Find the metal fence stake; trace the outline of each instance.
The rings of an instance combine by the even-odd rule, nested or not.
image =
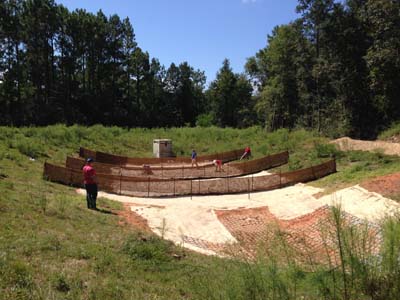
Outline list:
[[[120,179],[119,177],[120,181],[120,186],[119,193],[121,196],[122,190],[122,169],[120,166]]]
[[[250,178],[248,177],[247,176],[248,180],[248,199],[250,199]]]
[[[150,186],[150,177],[148,177],[148,196],[149,198]]]

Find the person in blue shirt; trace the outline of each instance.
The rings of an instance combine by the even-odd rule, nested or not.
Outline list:
[[[197,161],[197,154],[195,150],[193,148],[191,156],[191,165],[193,168],[194,164],[195,164],[197,168],[199,167]]]

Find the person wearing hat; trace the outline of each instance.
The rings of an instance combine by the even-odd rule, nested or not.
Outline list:
[[[87,194],[86,198],[87,200],[87,205],[88,209],[92,209],[96,210],[97,209],[96,204],[96,202],[98,190],[96,179],[96,172],[92,165],[93,161],[95,161],[91,158],[88,158],[84,167],[83,168],[84,183]]]

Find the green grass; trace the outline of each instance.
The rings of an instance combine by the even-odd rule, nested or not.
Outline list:
[[[389,128],[385,130],[379,134],[378,139],[385,140],[391,137],[400,135],[400,123],[395,123]]]
[[[120,204],[99,198],[100,213],[87,210],[84,196],[78,196],[73,188],[42,180],[43,164],[46,160],[63,164],[67,155],[75,154],[79,146],[129,156],[152,156],[152,139],[157,138],[169,138],[173,140],[173,147],[176,154],[189,156],[192,148],[196,149],[199,155],[224,151],[251,146],[255,158],[285,150],[290,151],[290,162],[280,170],[292,170],[310,166],[334,156],[337,158],[339,172],[313,183],[326,188],[339,188],[376,176],[400,171],[399,158],[375,153],[353,152],[342,153],[327,144],[327,140],[313,132],[280,130],[269,134],[258,126],[246,129],[216,128],[128,129],[112,127],[95,126],[91,127],[55,125],[41,128],[20,128],[0,127],[0,299],[321,299],[321,290],[313,278],[318,275],[291,266],[276,264],[268,259],[256,264],[234,259],[224,259],[202,256],[175,246],[168,242],[128,226],[118,225],[119,217],[110,211],[122,209]]]

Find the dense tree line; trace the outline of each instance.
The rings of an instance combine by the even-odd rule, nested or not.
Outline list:
[[[400,0],[299,0],[297,8],[300,17],[289,24],[276,27],[268,38],[267,45],[246,61],[246,74],[236,74],[232,70],[228,59],[224,60],[215,80],[206,87],[206,79],[203,71],[195,69],[186,62],[171,65],[167,68],[138,46],[130,19],[120,19],[117,15],[105,16],[100,10],[96,15],[80,9],[72,12],[51,0],[0,0],[0,123],[6,125],[43,125],[55,123],[103,124],[108,125],[152,127],[194,125],[209,125],[243,127],[260,124],[271,130],[282,128],[307,128],[331,135],[350,135],[363,138],[372,137],[381,129],[400,119]]]
[[[255,109],[268,128],[294,127],[311,128],[332,135],[341,135],[346,134],[363,138],[373,137],[382,128],[400,120],[400,0],[350,0],[339,2],[332,0],[299,0],[297,10],[301,17],[290,24],[276,27],[269,37],[267,46],[247,61],[246,70],[257,85],[257,99]]]
[[[57,5],[53,0],[0,0],[0,104],[1,124],[10,125],[42,125],[61,122],[69,124],[75,123],[88,124],[101,123],[106,125],[135,126],[145,127],[194,125],[198,116],[203,113],[210,113],[204,89],[206,81],[204,72],[193,68],[186,62],[170,65],[167,69],[157,60],[141,49],[136,41],[134,31],[129,19],[121,19],[116,15],[107,17],[100,10],[96,15],[81,9],[71,12],[61,5]],[[238,121],[229,119],[229,123],[220,125],[237,125]]]

